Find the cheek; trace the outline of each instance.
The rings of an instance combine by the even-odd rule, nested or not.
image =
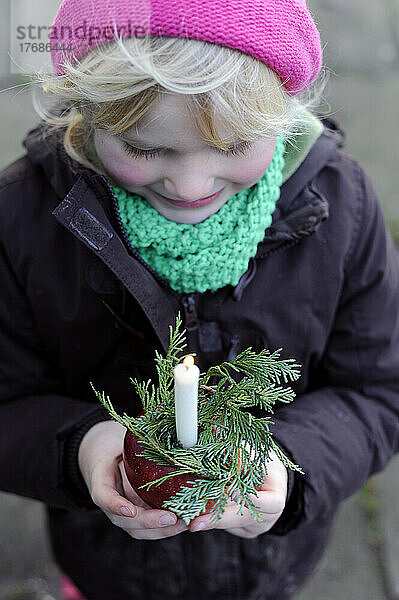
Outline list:
[[[269,166],[273,158],[276,147],[276,142],[272,143],[260,143],[255,148],[254,154],[249,158],[243,158],[234,165],[231,173],[232,175],[231,180],[243,185],[252,185],[261,178]]]
[[[273,153],[269,156],[264,156],[253,159],[250,161],[243,161],[241,165],[236,165],[232,173],[232,180],[240,183],[244,183],[259,180],[265,172],[270,164],[273,156]]]
[[[119,180],[123,184],[133,186],[131,185],[139,186],[144,185],[152,181],[153,176],[152,172],[153,170],[150,165],[144,165],[135,161],[134,159],[127,159],[120,158],[112,162],[112,170],[108,167],[106,168],[111,172],[115,179]]]

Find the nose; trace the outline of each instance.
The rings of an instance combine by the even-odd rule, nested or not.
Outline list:
[[[167,195],[175,199],[180,199],[188,202],[193,201],[210,196],[218,191],[215,185],[215,176],[210,164],[205,164],[205,161],[188,161],[185,165],[180,164],[180,168],[173,171],[167,174],[164,179],[164,187]]]

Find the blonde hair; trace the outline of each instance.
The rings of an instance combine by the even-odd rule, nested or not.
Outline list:
[[[250,141],[282,135],[286,141],[293,143],[295,136],[306,132],[310,125],[309,112],[319,102],[325,83],[323,74],[307,92],[299,97],[291,97],[274,71],[262,62],[237,50],[194,39],[146,36],[114,40],[92,50],[76,64],[65,61],[66,73],[62,76],[35,74],[33,82],[52,99],[57,97],[57,103],[47,109],[38,94],[33,94],[34,109],[47,124],[45,135],[56,132],[70,158],[100,174],[107,174],[94,148],[94,129],[103,129],[112,134],[120,134],[137,124],[161,94],[170,92],[186,95],[188,108],[203,139],[224,151],[229,147],[229,140],[221,139],[215,125],[216,117],[229,127],[240,140]]]

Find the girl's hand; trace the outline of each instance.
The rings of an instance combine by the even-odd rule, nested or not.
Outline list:
[[[79,447],[78,458],[79,467],[93,501],[107,516],[113,524],[121,528],[134,538],[151,540],[169,537],[176,535],[187,529],[185,523],[172,512],[152,508],[142,501],[130,485],[127,479],[122,460],[123,445],[126,428],[116,421],[106,421],[95,424],[85,435]],[[170,520],[169,524],[162,522],[165,518]]]
[[[259,508],[262,516],[262,523],[257,523],[245,507],[242,514],[237,514],[239,505],[235,502],[230,502],[226,505],[224,514],[216,524],[210,526],[210,519],[209,515],[203,515],[192,520],[189,525],[189,530],[192,532],[213,529],[224,529],[228,532],[239,537],[250,538],[254,538],[268,531],[274,525],[281,515],[284,509],[286,502],[288,477],[286,468],[276,455],[272,450],[270,454],[273,460],[267,462],[267,470],[268,474],[265,478],[257,497],[251,494],[251,498]]]

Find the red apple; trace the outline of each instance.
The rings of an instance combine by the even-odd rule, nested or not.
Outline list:
[[[125,435],[124,442],[123,457],[126,474],[131,485],[138,495],[150,506],[154,508],[161,508],[164,501],[168,500],[178,492],[183,485],[187,485],[188,482],[202,477],[196,474],[178,475],[171,478],[159,485],[154,485],[147,489],[143,488],[139,489],[140,486],[146,483],[151,482],[179,469],[172,466],[166,466],[160,465],[142,456],[137,456],[146,448],[140,442],[139,438],[128,430]],[[204,514],[208,513],[213,505],[215,501],[209,501]]]
[[[143,488],[139,489],[141,485],[159,479],[167,474],[177,470],[175,467],[160,465],[142,456],[137,456],[146,448],[140,442],[139,438],[127,429],[124,440],[123,459],[127,477],[131,485],[136,492],[147,504],[153,508],[161,508],[164,501],[168,500],[178,492],[182,486],[189,484],[188,482],[203,478],[199,475],[193,474],[177,475],[167,480],[159,485],[154,485],[147,489]],[[215,503],[215,500],[209,500],[206,505],[205,510],[200,514],[209,514]]]

